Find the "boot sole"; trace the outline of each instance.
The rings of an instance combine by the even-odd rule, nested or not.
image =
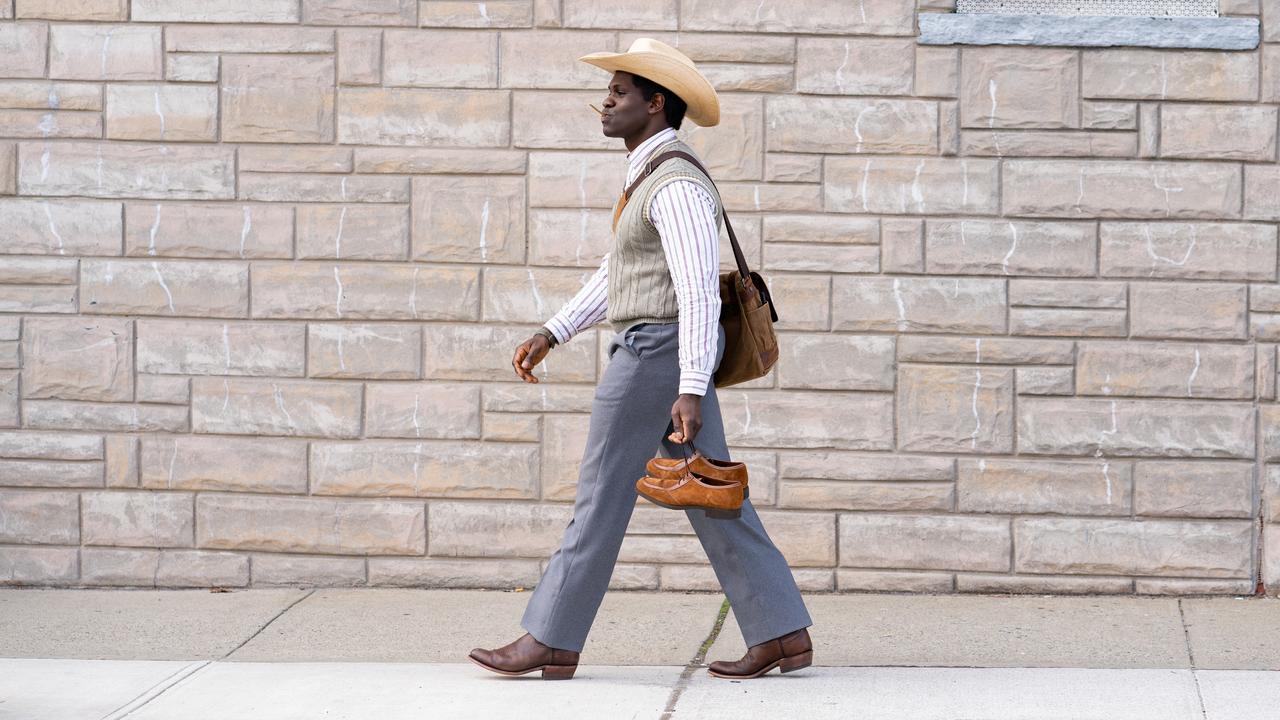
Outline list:
[[[642,491],[638,491],[638,494],[650,502],[665,508],[679,510],[702,509],[707,517],[722,519],[736,519],[740,517],[741,513],[741,508],[731,510],[723,509],[706,508],[699,506],[682,506],[672,505],[662,501],[655,499]]]
[[[729,679],[750,679],[759,677],[767,673],[777,666],[782,674],[808,667],[812,664],[812,649],[793,656],[785,657],[772,663],[753,674],[745,675],[737,675],[720,673],[708,668],[708,673],[712,676]]]
[[[468,654],[468,659],[480,667],[505,676],[519,676],[540,670],[542,679],[547,680],[571,679],[576,671],[576,665],[567,666],[546,664],[519,671],[508,671],[487,664]]]

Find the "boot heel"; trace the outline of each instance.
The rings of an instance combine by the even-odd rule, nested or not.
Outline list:
[[[749,498],[749,486],[745,486],[743,492],[743,496],[744,500]]]
[[[779,661],[780,672],[785,673],[810,666],[812,662],[812,649],[794,656],[786,657]]]
[[[541,672],[542,679],[547,680],[571,679],[576,669],[577,665],[544,665]]]
[[[713,509],[705,509],[705,514],[707,517],[719,519],[736,519],[740,517],[741,513],[741,508],[729,510]]]

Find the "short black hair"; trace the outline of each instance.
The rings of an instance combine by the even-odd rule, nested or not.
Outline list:
[[[664,112],[668,125],[674,129],[680,129],[684,117],[687,110],[687,103],[677,95],[665,87],[645,77],[633,74],[632,76],[634,85],[641,91],[643,98],[647,101],[651,100],[655,93],[662,93],[665,99]]]

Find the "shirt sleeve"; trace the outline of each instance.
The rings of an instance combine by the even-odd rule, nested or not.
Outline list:
[[[583,287],[550,319],[544,324],[556,338],[557,343],[563,344],[579,332],[601,321],[606,316],[608,295],[608,273],[609,253],[605,253],[599,267]]]
[[[660,187],[650,200],[650,217],[660,236],[678,300],[680,393],[704,395],[713,375],[717,346],[721,300],[719,292],[719,238],[717,209],[714,199],[700,184],[689,180],[675,180]]]

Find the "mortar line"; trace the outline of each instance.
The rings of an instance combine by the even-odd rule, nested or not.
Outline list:
[[[1200,711],[1200,718],[1207,718],[1207,712],[1204,703],[1202,691],[1200,686],[1194,654],[1189,635],[1183,604],[1183,598],[1178,598],[1177,603],[1179,611],[1180,622],[1183,630],[1184,638],[1184,642],[1188,656],[1191,674],[1195,688]]]
[[[675,713],[675,709],[680,697],[688,686],[692,677],[694,670],[702,666],[707,652],[717,639],[722,627],[730,606],[727,596],[722,602],[711,630],[693,657],[685,666],[675,685],[673,686],[660,720],[671,720]]]

